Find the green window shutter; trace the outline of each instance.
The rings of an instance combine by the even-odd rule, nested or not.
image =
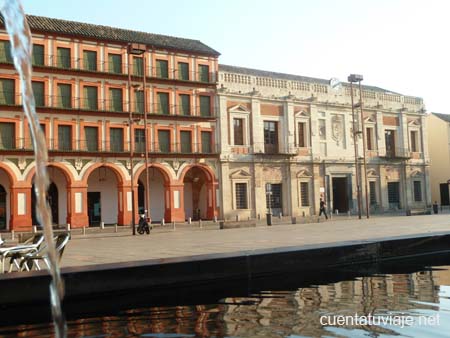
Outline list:
[[[122,89],[116,88],[110,88],[110,99],[111,103],[110,106],[110,110],[115,111],[123,111],[122,94]]]
[[[15,124],[13,123],[2,123],[4,122],[0,123],[0,149],[14,149],[15,147]]]
[[[168,78],[168,61],[164,60],[156,60],[156,77],[163,78]]]
[[[113,152],[122,152],[124,151],[123,142],[123,129],[121,128],[110,128],[110,150]]]
[[[135,146],[134,151],[140,153],[145,153],[145,130],[143,129],[136,129],[134,130],[135,142]]]
[[[71,56],[70,52],[71,52],[69,48],[64,48],[58,47],[57,50],[57,67],[62,68],[70,68],[71,66]]]
[[[160,152],[166,153],[170,152],[170,131],[164,130],[159,130],[158,133],[158,138],[159,148]]]
[[[32,88],[34,95],[36,107],[41,107],[45,106],[44,87],[44,82],[33,81],[32,84]]]
[[[181,153],[190,153],[192,152],[191,141],[191,132],[189,131],[182,131],[181,130],[180,135]]]
[[[70,84],[58,84],[57,87],[58,91],[59,107],[64,108],[72,108],[71,86]]]
[[[98,110],[98,88],[94,86],[84,86],[83,93],[84,91],[84,107],[85,109],[94,110]]]
[[[211,101],[210,96],[199,96],[200,104],[200,116],[211,116]]]
[[[180,94],[179,97],[180,108],[179,113],[181,115],[190,115],[190,95],[184,94]]]
[[[143,76],[143,58],[137,57],[133,57],[133,74],[137,76]]]
[[[209,82],[209,66],[205,65],[199,65],[199,81],[202,82]]]
[[[15,104],[15,80],[5,79],[1,79],[0,82],[0,104],[13,105]]]
[[[32,55],[32,65],[35,66],[43,66],[44,64],[44,46],[42,45],[33,44]]]
[[[72,127],[70,126],[64,126],[60,125],[59,127],[58,125],[58,150],[64,151],[68,151],[72,150],[71,139],[72,141]]]
[[[135,112],[142,113],[144,113],[144,92],[142,91],[135,91]]]
[[[84,50],[83,53],[83,66],[84,70],[95,71],[97,71],[97,52]]]
[[[117,54],[108,54],[108,60],[109,72],[114,73],[122,73],[122,59],[121,55]]]
[[[94,151],[98,151],[98,128],[96,127],[85,127],[84,132],[85,130],[85,135],[86,141],[85,150],[93,152]]]
[[[178,76],[180,80],[189,80],[189,65],[188,63],[180,62],[178,64]]]
[[[211,148],[212,150],[211,143],[211,132],[201,132],[201,139],[202,153],[211,153]]]
[[[169,94],[167,93],[157,93],[158,103],[158,110],[157,108],[158,113],[166,115],[170,114],[169,113]]]
[[[13,60],[11,52],[11,46],[9,41],[3,40],[5,41],[0,41],[0,62],[14,63],[13,62]]]

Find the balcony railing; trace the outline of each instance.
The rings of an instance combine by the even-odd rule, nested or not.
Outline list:
[[[278,155],[291,156],[295,156],[299,154],[299,148],[293,144],[276,144],[258,143],[254,143],[252,149],[253,147],[252,152],[254,154],[267,155]]]
[[[143,67],[136,67],[125,62],[116,62],[102,61],[98,60],[94,63],[88,61],[86,63],[84,58],[67,57],[45,54],[41,55],[34,60],[33,67],[49,67],[68,70],[72,70],[122,75],[128,75],[128,66],[132,76],[142,77],[144,73]],[[145,66],[145,72],[146,76],[152,78],[173,80],[204,83],[211,84],[217,82],[217,73],[212,71],[206,72],[190,70],[186,72],[177,68],[164,68]],[[5,57],[0,57],[0,63],[12,64],[12,59]],[[40,63],[35,61],[40,59]]]
[[[121,100],[103,99],[92,100],[85,98],[67,96],[47,95],[35,95],[36,108],[43,108],[66,109],[89,111],[120,112],[128,114],[128,101]],[[153,104],[147,104],[147,114],[151,114],[163,116],[197,117],[206,118],[215,118],[218,110],[214,105],[206,110],[203,106],[197,105],[192,105],[188,106],[180,105],[164,105],[155,103]],[[22,103],[22,98],[19,94],[0,92],[0,105],[15,106],[20,106]],[[143,105],[142,101],[131,101],[131,109],[133,113],[143,113]]]
[[[78,153],[82,152],[91,153],[103,153],[126,154],[130,153],[130,141],[103,141],[99,142],[95,140],[67,140],[47,139],[47,147],[49,152],[71,152]],[[155,154],[180,155],[178,156],[189,155],[213,155],[218,153],[218,145],[195,143],[188,144],[182,143],[167,143],[151,142],[148,146],[148,152],[150,155]],[[4,151],[33,151],[32,139],[28,138],[13,138],[6,140],[0,140],[0,153]],[[145,154],[145,142],[133,142],[133,152],[136,157],[141,157],[142,154]]]
[[[394,149],[388,149],[380,148],[378,152],[379,156],[380,157],[388,159],[407,159],[411,158],[411,153],[409,149],[407,148],[403,148],[397,147]]]

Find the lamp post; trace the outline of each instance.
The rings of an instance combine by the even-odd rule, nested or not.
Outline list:
[[[131,43],[127,45],[128,63],[128,99],[129,121],[129,136],[130,158],[131,196],[131,203],[132,215],[131,219],[132,233],[134,235],[136,234],[135,223],[135,202],[134,179],[134,165],[133,161],[134,153],[134,146],[132,138],[132,130],[133,120],[131,102],[131,97],[132,93],[131,88],[131,55],[142,55],[145,51],[145,45]],[[145,66],[144,68],[144,113],[145,129],[146,131],[145,97]],[[146,175],[148,180],[147,167],[147,161],[146,164]],[[147,134],[145,138],[147,142]],[[144,66],[145,64],[145,57],[144,59]],[[147,157],[148,155],[146,150]]]
[[[348,82],[350,83],[351,99],[352,118],[353,120],[352,124],[353,130],[354,151],[355,155],[355,168],[356,180],[357,192],[358,214],[358,218],[361,219],[361,199],[360,182],[359,178],[360,176],[359,171],[358,155],[357,136],[358,132],[356,129],[356,118],[354,108],[355,108],[354,104],[353,91],[353,83],[362,80],[362,76],[360,75],[351,74],[348,78]]]
[[[361,74],[358,80],[359,85],[360,103],[360,115],[362,131],[363,145],[363,165],[364,173],[365,195],[365,201],[366,213],[366,217],[369,218],[369,209],[368,188],[367,168],[366,157],[366,133],[364,121],[363,110],[362,90],[361,81],[363,80],[363,76]]]
[[[272,225],[272,213],[271,206],[272,192],[272,188],[270,183],[266,183],[266,197],[268,201],[268,207],[269,205],[268,212],[266,215],[266,217],[267,225],[270,226]]]

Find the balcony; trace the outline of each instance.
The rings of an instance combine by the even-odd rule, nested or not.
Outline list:
[[[298,148],[293,144],[286,144],[284,145],[276,144],[254,143],[253,146],[252,153],[255,155],[279,156],[286,156],[290,157],[298,155]]]
[[[40,62],[34,62],[33,68],[40,68],[55,69],[65,71],[72,71],[119,76],[128,76],[128,64],[125,62],[120,62],[98,61],[94,63],[88,61],[83,58],[65,57],[60,57],[53,55],[45,54],[39,56]],[[170,68],[162,69],[157,67],[147,66],[145,72],[147,78],[164,80],[179,81],[188,83],[207,84],[215,84],[218,78],[216,72],[212,72],[186,71],[175,68]],[[138,68],[131,66],[130,70],[132,77],[143,77],[144,70],[142,66]],[[0,64],[12,64],[12,59],[4,57],[0,59]]]
[[[130,153],[130,141],[120,142],[110,142],[104,141],[98,142],[94,140],[74,140],[70,142],[62,142],[55,139],[47,139],[47,146],[50,154],[66,153],[72,153],[78,156],[89,155],[123,157],[129,157]],[[148,149],[148,153],[150,157],[159,157],[163,156],[172,157],[215,157],[219,153],[217,145],[203,145],[199,143],[184,144],[180,143],[163,143],[154,142],[149,144]],[[0,144],[0,154],[12,154],[22,152],[33,152],[33,146],[31,138],[15,138]],[[135,142],[133,152],[135,157],[140,158],[144,156],[145,152],[145,144],[142,142]]]
[[[403,148],[397,147],[394,149],[388,149],[380,148],[378,151],[379,157],[384,158],[390,160],[401,160],[410,159],[411,157],[411,153],[408,148]]]

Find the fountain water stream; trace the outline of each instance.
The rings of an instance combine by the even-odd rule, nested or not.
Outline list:
[[[36,212],[38,219],[43,227],[48,253],[50,264],[50,272],[52,279],[50,286],[50,291],[51,305],[56,337],[65,337],[67,329],[61,307],[61,303],[64,293],[64,287],[56,257],[50,208],[47,202],[47,192],[49,181],[47,170],[48,154],[44,136],[41,130],[38,117],[35,110],[35,100],[33,95],[31,82],[32,74],[31,57],[32,53],[32,44],[31,33],[22,7],[19,0],[7,0],[2,3],[0,0],[0,10],[4,18],[5,26],[10,37],[11,45],[11,51],[16,69],[19,73],[20,79],[24,110],[29,124],[34,148],[36,167],[35,181],[36,207]]]

